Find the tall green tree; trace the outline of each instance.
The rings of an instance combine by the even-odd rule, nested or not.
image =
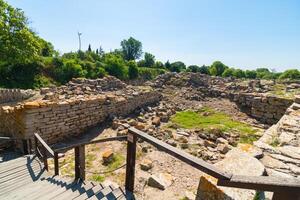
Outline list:
[[[137,40],[132,37],[129,38],[129,39],[121,41],[122,52],[125,60],[129,61],[132,60],[139,59],[142,54],[142,44],[141,42]]]
[[[178,61],[171,64],[171,71],[174,72],[181,72],[185,70],[186,69],[186,65],[182,62],[180,61]]]
[[[217,76],[221,76],[225,70],[227,68],[229,68],[221,62],[219,61],[215,61],[211,66],[209,70],[211,75]]]
[[[4,1],[0,0],[0,58],[2,62],[15,63],[27,63],[33,60],[39,56],[41,52],[41,46],[39,38],[36,35],[28,26],[28,20],[23,11],[19,9],[14,8]]]
[[[89,43],[88,50],[86,51],[91,52],[92,51],[91,46]]]
[[[145,64],[144,62],[145,67],[152,67],[155,63],[155,56],[150,53],[146,52],[144,56]]]
[[[130,80],[138,78],[138,69],[137,65],[135,61],[129,61],[128,64],[128,73],[129,79],[132,79]]]

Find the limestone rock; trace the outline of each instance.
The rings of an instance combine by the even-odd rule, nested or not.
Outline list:
[[[237,149],[238,148],[242,151],[247,153],[258,159],[262,158],[263,157],[263,153],[261,149],[257,147],[250,144],[244,144],[240,143],[237,145]]]
[[[223,154],[226,154],[230,149],[227,144],[225,144],[219,143],[217,146],[217,150]]]
[[[141,169],[145,171],[146,171],[150,170],[153,166],[153,164],[152,160],[148,159],[143,159],[141,163],[140,164]]]
[[[171,185],[173,181],[173,177],[170,174],[166,173],[161,173],[157,175],[151,175],[148,180],[148,184],[149,186],[163,190],[164,190]]]
[[[269,168],[276,169],[289,169],[289,166],[282,162],[278,160],[271,157],[271,156],[266,155],[260,160],[264,165],[265,166]]]
[[[159,126],[160,124],[160,117],[154,117],[152,120],[152,124],[156,126]]]
[[[104,151],[102,155],[103,163],[107,165],[108,164],[112,162],[113,160],[114,153],[113,152],[111,149],[108,149]]]

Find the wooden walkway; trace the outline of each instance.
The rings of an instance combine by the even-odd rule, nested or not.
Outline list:
[[[45,200],[55,199],[60,200],[65,200],[74,199],[78,200],[89,199],[114,200],[122,200],[127,199],[126,196],[121,188],[115,188],[112,186],[105,187],[98,183],[78,181],[57,176],[50,176],[43,166],[39,159],[33,156],[27,156],[17,157],[17,154],[11,153],[0,154],[0,200],[23,200],[25,199],[36,200],[40,199]]]

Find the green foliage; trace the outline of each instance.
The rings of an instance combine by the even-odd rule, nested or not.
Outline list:
[[[173,72],[181,72],[185,70],[186,70],[186,66],[183,62],[179,61],[172,63],[171,66],[170,71]]]
[[[254,70],[246,70],[245,73],[245,77],[249,79],[255,79],[257,76],[257,72]]]
[[[170,72],[172,67],[171,65],[169,61],[169,60],[165,63],[164,67],[165,65],[165,68],[169,70]]]
[[[129,79],[135,79],[137,78],[139,73],[137,65],[134,61],[129,61],[128,66],[128,73]]]
[[[100,175],[94,174],[91,178],[92,181],[98,182],[102,183],[103,181],[104,183],[105,177]]]
[[[235,69],[233,72],[233,77],[238,78],[244,78],[245,76],[245,72],[243,70],[239,69]]]
[[[225,69],[226,70],[222,73],[222,77],[233,77],[233,76],[235,69],[231,68],[229,68]]]
[[[139,75],[142,79],[149,80],[150,80],[161,74],[167,73],[166,72],[166,70],[164,69],[151,68],[147,68],[143,67],[144,68],[139,68]]]
[[[289,69],[291,70],[287,70],[279,76],[279,79],[290,79],[294,80],[299,79],[300,81],[300,71],[296,69]]]
[[[43,68],[43,64],[40,62],[31,62],[33,63],[21,64],[5,64],[0,66],[0,85],[4,86],[8,88],[33,88],[37,85],[34,84],[35,80],[39,80],[39,78],[37,77],[40,73],[42,68]],[[45,83],[44,81],[41,82]]]
[[[202,74],[207,74],[208,76],[209,72],[209,67],[204,65],[200,67],[199,72]]]
[[[221,62],[219,61],[215,61],[211,66],[209,70],[211,75],[217,76],[221,76],[225,70],[227,68],[229,68]]]
[[[123,80],[125,80],[127,77],[125,65],[123,58],[117,55],[111,54],[106,54],[104,60],[105,66],[105,70],[111,75]]]
[[[142,43],[139,41],[131,37],[127,40],[124,40],[121,42],[122,52],[125,60],[129,61],[132,60],[139,59],[142,54]]]
[[[39,57],[41,50],[41,46],[40,39],[36,35],[28,26],[28,20],[23,11],[19,9],[15,9],[4,1],[0,0],[0,42],[1,46],[0,51],[0,61],[5,62],[12,64],[21,63],[28,63],[33,61]]]
[[[187,69],[188,72],[194,72],[195,73],[200,72],[200,67],[196,65],[190,65]]]
[[[146,52],[144,56],[145,64],[144,62],[144,67],[152,67],[155,63],[155,56],[151,54]]]
[[[120,166],[124,164],[125,158],[122,154],[118,153],[114,153],[112,160],[112,162],[110,162],[107,166],[107,170],[111,171],[116,169],[120,167]]]

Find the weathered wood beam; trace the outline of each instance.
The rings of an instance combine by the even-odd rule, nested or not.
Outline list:
[[[127,154],[126,169],[126,173],[125,188],[127,192],[133,193],[134,189],[135,169],[136,155],[136,146],[137,136],[136,134],[128,133],[127,140]]]

